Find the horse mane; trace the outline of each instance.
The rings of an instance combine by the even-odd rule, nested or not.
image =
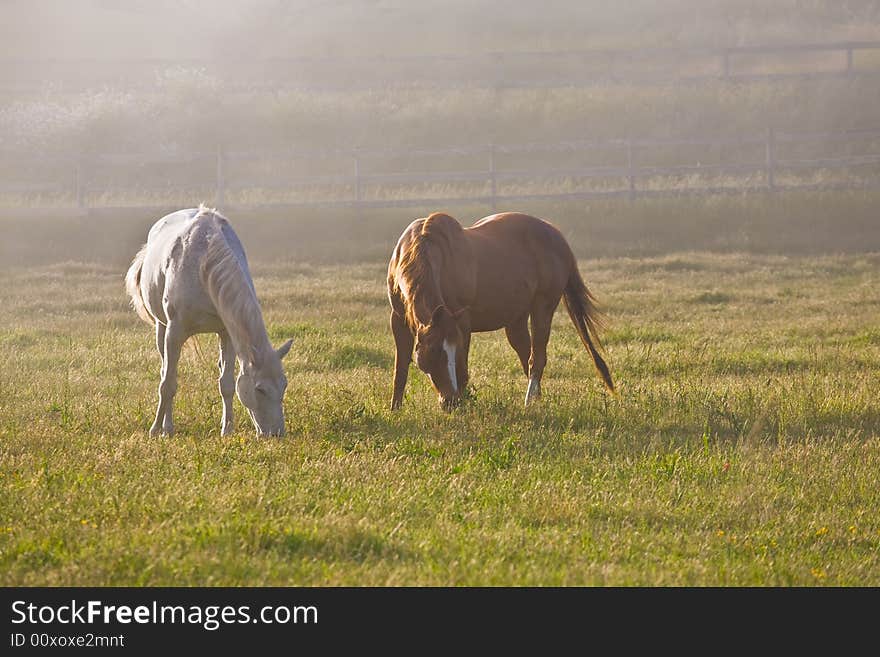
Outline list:
[[[463,230],[459,222],[445,213],[434,213],[425,219],[418,231],[414,231],[408,248],[401,252],[398,265],[398,288],[407,291],[403,296],[407,324],[414,329],[419,325],[415,307],[415,299],[422,295],[426,287],[436,283],[427,254],[428,246],[433,245],[447,251],[451,250],[454,237]]]
[[[200,276],[206,290],[232,339],[239,356],[253,363],[263,342],[269,343],[261,310],[249,272],[243,266],[228,240],[227,233],[232,231],[227,219],[214,210],[201,205],[193,221],[210,215],[216,223],[217,230],[211,231],[208,236],[206,251],[201,261]]]

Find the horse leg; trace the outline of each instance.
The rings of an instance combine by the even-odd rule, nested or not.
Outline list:
[[[468,363],[471,334],[470,330],[463,330],[463,340],[461,353],[458,354],[456,366],[457,370],[457,376],[460,394],[463,396],[467,394],[467,387],[469,380],[469,367]]]
[[[528,377],[529,373],[529,361],[531,346],[531,340],[528,327],[528,314],[526,314],[505,328],[505,332],[509,343],[513,348],[517,354],[522,366],[524,374]]]
[[[218,366],[220,372],[219,379],[219,388],[223,403],[223,411],[221,427],[221,436],[229,435],[233,430],[233,399],[235,388],[235,380],[234,375],[236,354],[229,334],[224,331],[219,334],[220,342],[220,350]]]
[[[155,333],[156,345],[159,354],[164,363],[164,344],[166,328],[164,324],[156,320],[155,330],[156,329]]]
[[[159,402],[155,419],[149,434],[154,436],[160,433],[169,435],[173,433],[172,409],[174,396],[177,388],[177,368],[181,350],[185,338],[174,322],[170,321],[165,330],[163,364],[159,389]]]
[[[404,318],[392,312],[390,321],[395,344],[395,366],[393,382],[393,393],[391,409],[395,410],[401,407],[414,345],[414,338]]]
[[[531,312],[531,354],[529,360],[529,381],[526,394],[525,402],[526,406],[534,399],[541,398],[541,380],[547,360],[547,344],[549,340],[553,314],[558,301],[552,305],[536,303]]]
[[[156,417],[150,429],[150,435],[155,436],[160,432],[164,416],[164,410],[161,403],[162,395],[162,381],[165,377],[166,366],[165,359],[165,345],[166,325],[157,320],[155,326],[155,335],[156,347],[162,361],[160,373],[159,403],[157,408]]]

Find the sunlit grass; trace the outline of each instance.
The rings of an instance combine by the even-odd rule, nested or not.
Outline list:
[[[383,286],[385,261],[333,266],[255,262],[256,284],[272,340],[296,339],[285,365],[291,383],[285,401],[288,437],[257,440],[240,409],[236,435],[220,438],[214,338],[203,335],[182,359],[174,438],[149,439],[160,367],[149,330],[126,305],[120,268],[75,263],[2,271],[0,330],[0,580],[7,585],[209,584],[450,585],[535,584],[539,585],[868,586],[880,584],[880,402],[876,393],[880,370],[880,260],[877,255],[794,257],[682,252],[654,258],[602,258],[582,261],[583,274],[610,314],[604,343],[621,395],[607,397],[564,312],[556,316],[542,403],[524,409],[525,380],[503,334],[476,335],[472,355],[473,399],[451,415],[442,412],[424,376],[413,368],[403,411],[388,411],[393,353]]]

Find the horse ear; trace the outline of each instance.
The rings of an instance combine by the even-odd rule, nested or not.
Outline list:
[[[286,341],[283,345],[276,350],[278,355],[279,359],[283,359],[287,355],[293,343],[293,339],[291,338]]]

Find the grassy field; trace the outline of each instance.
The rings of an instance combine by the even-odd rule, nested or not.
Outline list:
[[[651,257],[682,251],[806,255],[829,253],[868,253],[880,251],[880,224],[877,220],[880,190],[857,191],[803,191],[644,199],[622,202],[618,199],[583,202],[523,202],[512,208],[552,220],[562,230],[580,257]],[[433,207],[363,209],[220,207],[233,222],[253,261],[266,263],[293,262],[331,265],[386,261],[401,231],[413,218],[438,210],[447,211],[466,225],[492,212],[488,205],[439,205]],[[176,205],[166,199],[152,208],[94,209],[80,217],[67,209],[54,214],[46,209],[13,208],[0,210],[0,231],[7,237],[0,241],[0,262],[5,268],[49,265],[73,259],[79,262],[103,263],[124,271],[153,222],[159,217],[183,207],[192,207],[208,197],[193,195]]]
[[[581,272],[610,314],[605,344],[620,396],[607,397],[565,314],[556,315],[542,403],[524,409],[525,380],[502,334],[476,335],[472,349],[473,399],[450,415],[441,412],[424,375],[413,369],[403,411],[389,412],[392,348],[383,283],[385,260],[344,265],[255,262],[255,281],[273,341],[296,338],[285,365],[291,383],[285,401],[288,437],[256,440],[237,400],[238,432],[220,439],[214,339],[206,335],[182,358],[174,438],[148,438],[160,368],[150,331],[127,306],[120,267],[74,263],[0,269],[0,585],[359,585],[880,586],[880,254],[787,256],[683,252],[659,257],[584,259]]]

